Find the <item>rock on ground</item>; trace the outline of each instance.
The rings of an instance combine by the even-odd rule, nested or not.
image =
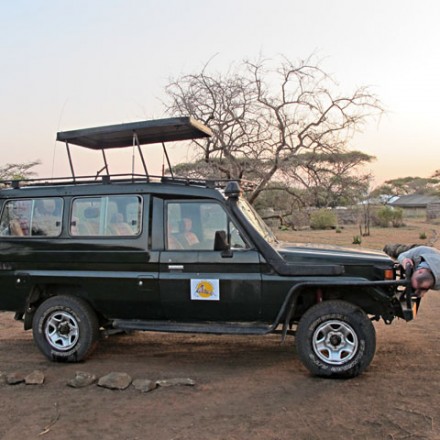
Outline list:
[[[144,393],[149,392],[155,389],[157,386],[156,382],[153,381],[148,379],[135,379],[132,383],[132,384],[135,389]]]
[[[25,382],[25,375],[22,373],[16,372],[11,373],[7,374],[6,379],[6,383],[10,385],[14,385]]]
[[[86,387],[96,382],[98,378],[94,374],[86,372],[81,371],[77,371],[75,377],[67,382],[67,385],[74,388],[81,388]]]
[[[176,386],[180,385],[185,386],[193,386],[195,385],[195,381],[189,378],[175,378],[171,379],[161,380],[156,381],[157,386],[164,387]]]
[[[42,371],[38,370],[36,370],[31,373],[25,377],[25,383],[28,385],[41,385],[44,383],[45,377]]]
[[[128,374],[124,373],[112,372],[107,375],[100,378],[98,382],[98,386],[110,389],[117,390],[123,390],[127,388],[132,382],[132,378]]]

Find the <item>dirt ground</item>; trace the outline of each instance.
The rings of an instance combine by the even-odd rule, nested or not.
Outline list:
[[[440,332],[438,321],[440,314],[440,295],[433,293],[424,298],[418,318],[410,323],[399,321],[390,326],[377,323],[378,349],[370,368],[360,377],[349,380],[332,380],[311,377],[297,358],[292,338],[282,346],[277,336],[257,337],[205,336],[140,333],[128,336],[114,336],[102,341],[94,355],[83,364],[53,364],[43,358],[34,345],[29,332],[25,333],[9,313],[0,313],[0,355],[2,371],[30,373],[35,369],[43,370],[47,379],[43,385],[1,385],[0,390],[0,436],[1,440],[32,439],[156,439],[252,439],[256,440],[295,439],[319,440],[362,439],[440,439]],[[82,389],[75,389],[65,386],[78,369],[102,376],[113,371],[125,372],[136,378],[164,379],[188,377],[196,381],[194,388],[185,386],[162,388],[143,394],[131,387],[123,391],[113,391],[93,385]]]
[[[44,385],[0,385],[0,440],[31,439],[105,439],[132,440],[139,439],[170,440],[175,439],[298,440],[383,439],[391,440],[440,439],[440,293],[430,292],[424,298],[416,320],[408,323],[397,319],[390,327],[377,322],[377,352],[369,369],[359,377],[351,380],[331,380],[312,377],[297,359],[293,337],[280,346],[279,336],[202,336],[147,333],[113,336],[102,341],[90,359],[80,364],[54,364],[44,358],[33,343],[31,332],[23,332],[21,323],[15,322],[11,313],[0,313],[0,371],[30,373],[37,369],[45,373]],[[191,378],[197,383],[194,387],[180,386],[161,388],[144,394],[131,387],[123,391],[113,391],[93,385],[82,389],[74,389],[65,385],[80,370],[102,376],[113,371],[128,373],[131,377],[152,379]]]

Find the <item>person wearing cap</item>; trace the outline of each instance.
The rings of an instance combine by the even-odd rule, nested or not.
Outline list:
[[[416,294],[421,298],[429,289],[440,290],[440,251],[434,248],[426,246],[418,246],[398,255],[398,261],[405,269],[408,264],[413,268],[413,273],[411,277],[411,284]]]

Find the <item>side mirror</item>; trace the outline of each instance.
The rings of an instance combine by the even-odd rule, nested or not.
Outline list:
[[[230,246],[227,240],[227,235],[225,231],[221,230],[215,232],[214,250],[217,251],[222,251],[221,257],[226,258],[231,258],[233,254],[230,248]]]
[[[222,230],[219,230],[215,232],[214,248],[215,251],[225,251],[230,249],[229,242],[228,244],[226,231]]]

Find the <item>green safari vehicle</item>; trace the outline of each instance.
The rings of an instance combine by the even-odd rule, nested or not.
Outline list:
[[[168,160],[165,142],[204,138],[212,134],[209,128],[195,120],[185,117],[138,122],[57,133],[57,140],[65,143],[72,173],[69,178],[3,181],[0,190],[0,310],[15,312],[16,319],[23,320],[25,329],[32,329],[35,344],[49,360],[73,362],[81,361],[91,354],[103,332],[138,330],[172,332],[260,335],[278,332],[284,340],[288,334],[294,334],[299,358],[313,375],[331,377],[355,377],[367,368],[375,354],[375,331],[372,321],[382,319],[388,324],[395,318],[413,319],[418,302],[394,261],[381,252],[279,242],[271,231],[244,197],[238,181],[206,181],[174,176],[153,176],[148,173],[142,146],[161,142]],[[140,157],[144,173],[110,174],[106,154],[110,148],[134,148]],[[77,176],[73,168],[71,145],[101,151],[105,164],[96,176]]]

